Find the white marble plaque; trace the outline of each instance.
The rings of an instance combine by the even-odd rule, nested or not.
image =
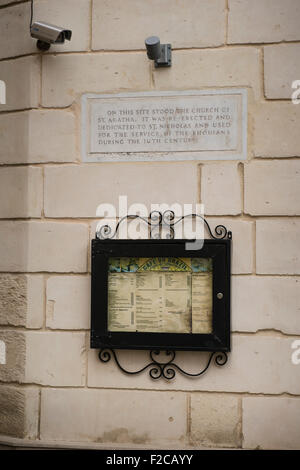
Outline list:
[[[247,158],[247,91],[242,88],[213,90],[165,92],[148,92],[107,95],[85,94],[82,98],[82,154],[84,162],[107,161],[152,161],[181,160],[242,160]]]

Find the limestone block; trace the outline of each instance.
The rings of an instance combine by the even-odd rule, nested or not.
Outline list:
[[[228,33],[228,43],[258,43],[275,42],[299,40],[300,38],[299,32],[300,12],[300,8],[298,0],[242,0],[229,0]]]
[[[249,164],[245,164],[244,180],[245,184],[245,212],[254,215],[300,215],[300,161],[292,161],[256,161]]]
[[[300,291],[299,286],[300,280],[296,277],[253,276],[232,276],[232,331],[244,331],[254,332],[259,330],[270,329],[278,330],[287,334],[300,334]]]
[[[0,274],[0,324],[12,326],[25,326],[28,328],[41,328],[43,323],[44,311],[44,301],[43,276],[37,275],[26,275]]]
[[[150,80],[148,59],[143,51],[137,53],[79,54],[45,55],[43,58],[43,69],[42,102],[44,107],[65,107],[71,105],[81,94],[87,92],[104,93],[123,91],[143,91],[150,88]]]
[[[118,444],[125,443],[132,444],[183,445],[186,432],[186,395],[182,393],[139,391],[70,389],[42,389],[41,419],[41,439],[77,441],[89,441]]]
[[[26,334],[26,356],[25,381],[28,383],[35,383],[44,385],[59,386],[83,386],[85,382],[85,333],[55,332],[38,332],[28,331]]]
[[[0,341],[3,341],[5,345],[5,349],[6,363],[0,365],[0,381],[7,382],[21,382],[24,380],[25,356],[26,352],[25,340],[25,336],[24,332],[13,330],[0,330]]]
[[[86,165],[53,166],[45,169],[45,213],[47,217],[96,217],[97,207],[103,203],[112,204],[118,213],[119,196],[127,196],[128,208],[127,213],[131,213],[130,208],[131,204],[138,203],[145,204],[149,211],[152,204],[196,203],[198,190],[197,173],[197,168],[195,164],[190,162],[184,163],[179,162],[173,163],[164,162],[147,164],[139,163],[106,163]],[[81,193],[78,188],[84,188],[84,198]]]
[[[254,155],[260,157],[289,157],[300,156],[300,137],[299,132],[300,106],[285,102],[269,102],[271,103],[261,104],[254,109]]]
[[[40,57],[36,55],[11,60],[1,61],[1,79],[6,83],[6,104],[1,104],[1,111],[34,108],[38,107],[40,95],[40,83],[41,79],[40,72]]]
[[[30,12],[30,2],[18,4],[1,10],[0,21],[0,58],[2,59],[27,54],[31,52],[35,52],[35,41],[31,38],[29,30]],[[29,21],[24,21],[25,17]]]
[[[88,229],[86,225],[82,224],[47,222],[2,221],[0,224],[0,232],[3,242],[0,246],[0,254],[1,261],[0,270],[5,272],[9,271],[14,272],[22,271],[37,272],[41,271],[58,272],[85,272],[87,265],[87,253]]]
[[[241,193],[241,177],[238,166],[237,164],[231,164],[220,163],[216,164],[206,164],[201,167],[201,201],[204,205],[204,211],[206,215],[236,215],[241,213],[241,206],[242,202]]]
[[[295,43],[296,44],[282,44],[274,46],[264,46],[264,74],[265,94],[268,99],[290,99],[293,91],[292,86],[293,81],[299,79],[300,73],[300,68],[298,59],[300,52],[300,45]],[[298,3],[299,19],[300,17],[300,6]]]
[[[47,300],[46,323],[47,327],[55,329],[89,329],[90,325],[90,298],[91,282],[90,277],[82,276],[53,276],[48,279],[47,284]]]
[[[149,376],[149,370],[137,376],[129,376],[121,373],[113,359],[107,363],[100,363],[97,350],[90,350],[88,357],[88,386],[93,387],[143,389],[156,390],[178,390],[257,393],[280,394],[285,393],[300,394],[300,367],[293,364],[292,359],[293,350],[292,345],[297,337],[290,336],[286,337],[266,333],[264,334],[232,334],[232,349],[228,356],[228,362],[222,367],[215,365],[214,360],[204,375],[200,379],[189,380],[178,372],[172,381],[152,380]],[[199,373],[207,364],[209,354],[198,352],[190,352],[177,352],[175,362],[185,370],[191,373]],[[123,350],[118,352],[118,357],[121,364],[125,369],[133,371],[138,370],[150,362],[148,351],[135,351]],[[162,355],[161,360],[169,359]]]
[[[234,274],[247,274],[252,272],[253,268],[253,259],[254,255],[253,250],[253,222],[244,220],[225,218],[214,218],[208,217],[207,219],[213,232],[218,225],[224,225],[228,230],[232,231],[231,261],[231,272]],[[204,235],[208,236],[206,231]]]
[[[29,127],[28,150],[28,161],[36,163],[41,162],[71,162],[75,160],[77,156],[76,127],[76,121],[73,112],[69,110],[34,110],[29,113]]]
[[[60,162],[71,162],[76,160],[77,153],[76,130],[75,115],[69,110],[32,110],[23,112],[4,114],[0,115],[0,137],[1,141],[0,154],[0,164],[37,163]]]
[[[297,219],[282,219],[268,220],[260,219],[256,221],[256,271],[260,274],[300,274],[299,242],[300,230],[300,221]]]
[[[93,35],[92,50],[117,50],[142,49],[146,38],[153,35],[153,25],[155,25],[155,31],[159,32],[161,42],[171,43],[173,48],[194,47],[211,47],[218,46],[224,43],[225,33],[225,10],[223,0],[187,0],[183,3],[167,0],[162,3],[160,0],[151,0],[143,3],[138,0],[127,0],[125,4],[124,0],[95,0],[93,4]]]
[[[299,431],[300,413],[300,398],[272,397],[245,397],[243,400],[243,434],[244,438],[243,447],[249,449],[260,449],[277,450],[281,449],[290,450],[294,449],[298,450],[300,446],[300,435]]]
[[[257,99],[261,97],[260,70],[260,52],[258,48],[234,47],[236,48],[209,49],[201,51],[196,50],[180,51],[173,51],[172,67],[161,70],[153,70],[155,88],[159,90],[194,89],[217,87],[248,87],[253,89],[254,95]]]
[[[0,211],[0,218],[14,218],[41,217],[43,200],[43,177],[41,168],[29,167],[21,166],[23,167],[10,167],[0,168],[0,198],[1,202]]]
[[[21,388],[21,387],[1,385],[0,390],[0,435],[31,439],[36,439],[38,434],[38,424],[39,402],[39,392],[37,388],[31,387]]]
[[[191,395],[191,435],[190,439],[192,445],[212,447],[241,447],[240,427],[239,398],[228,394],[208,393],[196,393]]]

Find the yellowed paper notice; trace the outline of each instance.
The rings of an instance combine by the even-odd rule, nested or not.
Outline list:
[[[161,280],[160,273],[154,272],[149,272],[145,273],[138,273],[135,275],[136,279],[136,301],[137,323],[137,331],[146,332],[157,332],[162,331],[163,324],[162,321],[162,303]]]
[[[210,272],[208,273],[193,273],[192,278],[192,333],[208,334],[212,333],[212,273]]]
[[[136,331],[135,292],[136,288],[135,275],[129,275],[126,273],[110,273],[108,277],[108,331]]]
[[[151,272],[125,273],[109,273],[108,319],[108,330],[113,331],[167,332],[187,333],[191,332],[191,274],[186,272],[169,272],[167,273],[155,271]]]
[[[212,259],[190,258],[157,257],[155,258],[111,258],[109,263],[110,269],[108,280],[108,330],[115,331],[163,332],[207,334],[212,333]]]
[[[187,272],[170,272],[168,273],[163,273],[164,309],[163,308],[164,328],[164,332],[191,333],[191,274]]]

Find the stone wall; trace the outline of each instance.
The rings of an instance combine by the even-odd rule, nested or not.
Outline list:
[[[0,0],[0,79],[7,83],[7,103],[0,105],[0,337],[6,346],[6,364],[0,364],[0,439],[2,443],[23,442],[27,445],[88,445],[93,446],[191,448],[214,447],[289,449],[300,448],[300,365],[292,362],[293,342],[300,339],[299,241],[300,237],[300,105],[291,103],[292,82],[300,78],[300,2],[296,0],[35,0],[34,17],[73,29],[73,40],[40,55],[29,33],[30,1]],[[102,202],[116,203],[121,194],[127,194],[130,202],[162,202],[203,203],[211,225],[222,223],[233,232],[232,295],[232,351],[227,365],[220,369],[214,366],[201,378],[192,381],[179,375],[170,383],[151,380],[147,374],[133,377],[123,375],[113,363],[103,365],[97,358],[97,351],[89,349],[90,304],[90,242],[96,227],[96,206]],[[144,163],[82,163],[80,151],[80,97],[85,92],[108,93],[165,90],[199,90],[210,87],[248,88],[248,156],[246,161],[204,161]],[[163,42],[171,42],[173,50],[173,66],[168,69],[156,70],[146,56],[143,39],[157,33]],[[145,353],[124,351],[120,358],[130,369],[144,363]],[[200,354],[180,353],[177,359],[190,371],[199,369]]]

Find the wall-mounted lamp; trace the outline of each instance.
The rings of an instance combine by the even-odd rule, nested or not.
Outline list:
[[[160,44],[160,37],[152,36],[145,39],[145,43],[147,51],[147,55],[150,60],[154,60],[155,67],[170,67],[172,64],[172,59],[171,44]]]

